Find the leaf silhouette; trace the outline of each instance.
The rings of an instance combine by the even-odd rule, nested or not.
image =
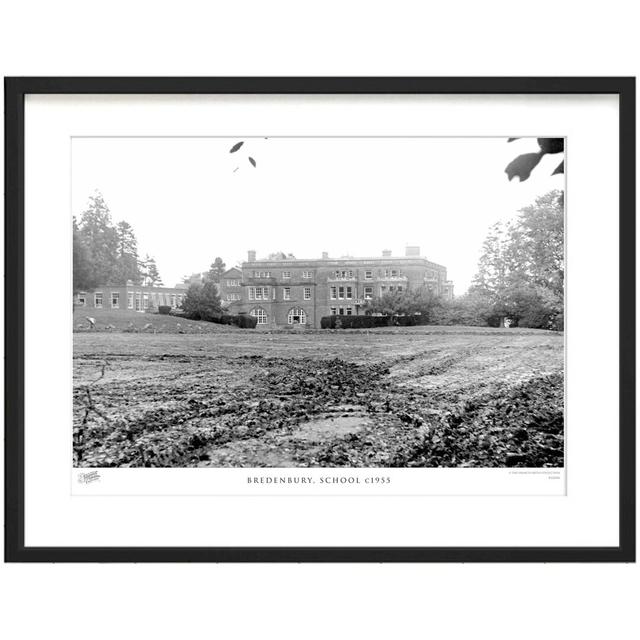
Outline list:
[[[537,165],[544,154],[541,150],[540,152],[534,153],[523,154],[517,157],[504,168],[510,182],[513,177],[519,177],[521,183],[530,177],[531,172]]]
[[[248,159],[251,164],[255,167],[256,167],[256,161],[251,157],[248,158]]]
[[[555,169],[551,175],[562,174],[564,173],[564,161],[562,161]]]
[[[237,151],[241,148],[244,143],[245,142],[241,141],[232,146],[232,147],[229,152],[229,153],[233,153]]]
[[[553,154],[562,152],[564,149],[564,138],[538,138],[537,141],[539,146],[541,150],[545,153]]]

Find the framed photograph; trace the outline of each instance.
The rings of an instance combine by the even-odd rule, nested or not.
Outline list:
[[[5,79],[6,306],[6,560],[15,562],[426,562],[634,562],[635,556],[635,79],[627,78],[9,78]]]

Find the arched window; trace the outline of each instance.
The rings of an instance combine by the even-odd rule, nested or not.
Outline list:
[[[251,315],[257,318],[257,324],[267,324],[267,314],[263,308],[258,307],[250,310],[250,315]]]
[[[306,324],[306,314],[304,310],[300,308],[291,308],[288,313],[288,324]]]

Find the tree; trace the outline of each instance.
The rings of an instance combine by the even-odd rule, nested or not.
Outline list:
[[[225,271],[226,267],[225,263],[220,257],[216,257],[214,261],[210,266],[210,268],[206,275],[207,279],[219,284],[222,276]]]
[[[192,284],[188,289],[182,304],[182,309],[187,317],[196,320],[208,320],[222,313],[222,307],[216,283],[209,280],[202,284]]]
[[[89,207],[82,213],[79,228],[80,238],[86,249],[89,263],[90,280],[98,284],[115,284],[118,280],[117,258],[118,254],[118,239],[116,230],[113,226],[109,209],[100,193],[96,192],[94,196],[89,197]]]
[[[91,267],[91,263],[88,250],[82,238],[75,216],[73,218],[73,293],[89,290],[95,288],[99,283],[94,280],[94,274]]]
[[[280,260],[295,259],[295,258],[294,254],[290,253],[286,253],[279,251],[281,252],[275,252],[271,253],[267,256],[266,260]]]
[[[492,227],[483,245],[483,250],[470,292],[487,307],[491,316],[507,316],[519,325],[540,328],[560,328],[564,302],[564,199],[561,191],[553,191],[536,199],[534,204],[521,209],[516,220],[506,224],[497,224]]]
[[[116,224],[117,243],[118,241],[117,254],[117,264],[115,274],[116,284],[125,285],[129,280],[136,284],[140,283],[143,275],[140,266],[137,247],[137,240],[132,227],[127,221],[121,221]]]
[[[367,302],[364,308],[365,313],[376,313],[389,316],[396,315],[406,315],[419,314],[428,317],[439,303],[439,297],[425,287],[407,290],[400,292],[388,292]]]
[[[140,266],[143,279],[143,284],[147,286],[162,286],[163,284],[154,258],[146,254],[145,258],[141,261]]]

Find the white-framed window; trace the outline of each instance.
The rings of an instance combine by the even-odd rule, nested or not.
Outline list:
[[[119,292],[111,292],[111,308],[118,309],[119,307]]]
[[[398,275],[398,271],[394,269],[392,269],[391,272],[391,277],[397,277]]]
[[[269,271],[254,271],[253,274],[254,274],[254,278],[270,278],[271,276],[271,272]]]
[[[291,272],[289,271],[283,271],[282,274],[282,278],[285,279],[290,279],[291,277]]]
[[[372,270],[365,270],[364,275],[365,279],[367,280],[371,280],[373,275],[373,274]]]
[[[346,315],[350,316],[351,314],[352,316],[352,307],[346,307]]]
[[[331,286],[330,289],[330,299],[333,300],[337,299],[337,287],[335,286]]]
[[[236,279],[230,279],[226,280],[227,287],[239,287],[240,285],[240,281]]]
[[[303,309],[299,308],[293,308],[289,310],[287,320],[289,325],[300,324],[306,324],[306,313]]]
[[[303,279],[311,279],[312,277],[312,272],[310,271],[303,271],[302,275]]]
[[[353,271],[351,270],[337,270],[335,273],[335,277],[338,279],[352,279],[353,277]]]
[[[304,287],[303,292],[303,298],[306,300],[310,300],[311,298],[311,287]]]
[[[135,311],[140,311],[142,308],[142,296],[141,292],[136,292],[135,297]]]
[[[80,306],[86,306],[86,294],[84,293],[79,293],[77,296],[77,304]]]
[[[127,295],[127,308],[129,309],[133,309],[134,307],[134,296],[133,292],[128,292]]]
[[[256,307],[250,311],[250,315],[257,318],[257,324],[267,324],[268,318],[266,311],[260,307]]]
[[[94,307],[97,308],[102,308],[103,306],[103,293],[101,292],[95,292],[94,295]]]
[[[283,300],[290,300],[291,298],[291,288],[289,287],[284,287],[283,290]]]
[[[171,294],[171,305],[174,309],[176,306],[176,296],[175,294]]]
[[[240,300],[240,295],[235,293],[231,293],[226,296],[227,301],[235,301]]]
[[[249,300],[269,300],[269,287],[248,287],[249,295]]]
[[[341,307],[339,309],[339,315],[344,315],[344,309],[345,308]]]
[[[331,315],[336,315],[337,313],[337,308],[335,307],[331,307],[330,309]]]
[[[149,308],[149,295],[148,293],[144,293],[143,296],[143,309],[146,310]]]
[[[344,300],[345,288],[344,286],[343,286],[339,286],[338,289],[338,299],[342,300],[343,298]]]
[[[373,295],[373,287],[371,286],[365,286],[364,289],[364,299],[372,299]]]
[[[352,299],[353,295],[352,292],[353,290],[351,286],[347,286],[346,289],[346,299]]]

